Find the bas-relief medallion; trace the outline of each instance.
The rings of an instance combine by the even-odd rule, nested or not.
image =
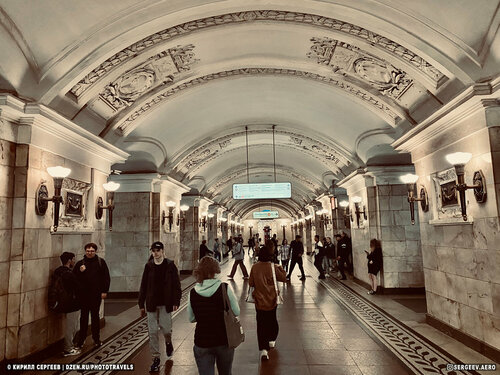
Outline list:
[[[326,38],[317,38],[315,37],[310,39],[313,43],[307,55],[310,59],[315,59],[318,64],[329,66],[334,73],[345,76],[352,76],[370,85],[375,88],[382,94],[397,100],[413,85],[413,81],[405,72],[378,58],[363,51],[356,47],[334,39]]]
[[[461,218],[461,209],[459,204],[457,191],[455,187],[457,177],[454,168],[452,168],[435,173],[432,177],[434,188],[435,206],[437,209],[436,215],[438,216],[433,219],[442,219]]]
[[[194,57],[194,45],[190,44],[185,46],[178,46],[162,52],[152,57],[142,64],[133,68],[105,87],[103,91],[100,93],[99,98],[104,101],[116,111],[121,109],[134,103],[136,99],[145,93],[159,86],[170,84],[173,82],[176,75],[183,71],[189,70],[191,65],[198,61]]]
[[[438,69],[414,52],[388,38],[356,25],[336,19],[311,14],[287,11],[271,10],[258,10],[254,11],[236,12],[194,20],[168,28],[147,37],[122,50],[102,63],[71,88],[70,92],[77,98],[82,95],[110,72],[126,62],[156,46],[178,36],[185,35],[200,30],[229,24],[249,22],[264,22],[268,21],[310,25],[348,35],[349,37],[358,39],[384,51],[410,64],[419,70],[437,85],[445,76]],[[319,55],[328,55],[331,46],[325,45],[315,47]]]
[[[59,222],[59,228],[70,228],[76,230],[80,230],[89,229],[91,226],[88,220],[88,200],[89,192],[92,186],[92,184],[68,178],[63,179],[62,191],[62,195],[64,199],[63,204],[64,204]]]

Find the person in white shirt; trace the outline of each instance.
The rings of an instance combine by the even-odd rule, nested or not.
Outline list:
[[[319,279],[324,279],[325,277],[325,272],[323,268],[323,257],[325,256],[324,252],[324,248],[322,243],[320,240],[319,235],[315,235],[314,241],[315,241],[314,247],[314,251],[315,257],[314,264],[317,269],[320,273]]]

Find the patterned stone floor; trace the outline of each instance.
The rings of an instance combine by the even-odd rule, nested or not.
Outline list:
[[[304,266],[309,275],[304,283],[294,275],[290,283],[281,286],[286,303],[278,309],[280,331],[276,349],[271,350],[269,361],[259,362],[254,305],[243,302],[248,287],[239,270],[233,282],[229,282],[240,299],[241,320],[246,332],[246,341],[236,349],[232,374],[301,374],[386,375],[425,374],[476,374],[472,372],[452,372],[446,370],[446,363],[460,363],[431,342],[372,303],[373,296],[362,295],[360,288],[348,283],[344,284],[335,279],[317,280],[317,273],[310,262],[306,261]],[[100,350],[88,353],[74,361],[80,363],[133,363],[135,367],[134,374],[147,374],[151,361],[147,341],[147,331],[145,319],[138,319],[132,324],[108,339]],[[194,331],[194,324],[188,323],[185,304],[174,317],[173,339],[175,350],[173,360],[167,362],[162,358],[162,369],[160,373],[176,375],[181,374],[198,374],[192,351]],[[225,280],[231,263],[222,266],[221,279]],[[185,296],[191,287],[189,280],[184,280]],[[86,372],[85,374],[111,374],[112,372]],[[78,374],[69,370],[63,374]],[[123,374],[132,372],[113,372]],[[391,301],[385,301],[388,307]]]

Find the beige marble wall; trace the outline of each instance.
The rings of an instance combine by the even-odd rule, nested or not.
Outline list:
[[[431,208],[428,213],[421,214],[420,227],[421,231],[428,314],[477,339],[498,349],[500,348],[500,242],[499,200],[500,190],[500,131],[498,117],[500,110],[491,109],[490,113],[482,111],[464,120],[449,132],[422,145],[412,155],[417,173],[420,177],[419,183],[425,186],[430,195]],[[470,185],[474,171],[481,169],[486,177],[488,200],[482,204],[476,202],[472,191],[467,191],[466,196],[470,223],[464,223],[459,216],[454,222],[445,222],[438,219],[436,209],[437,199],[431,178],[432,174],[451,167],[445,160],[445,155],[455,151],[472,152],[473,158],[465,167],[465,180]]]
[[[154,239],[156,232],[159,236],[159,230],[154,232],[154,224],[160,225],[159,218],[153,217],[158,209],[154,209],[155,204],[155,193],[145,192],[115,192],[115,208],[113,212],[113,231],[107,235],[107,261],[110,269],[111,281],[111,292],[138,292],[144,266],[150,255],[150,246]]]
[[[191,206],[184,214],[185,219],[184,226],[181,226],[180,237],[181,235],[180,248],[181,257],[180,262],[180,271],[185,271],[189,272],[193,270],[199,257],[200,234],[199,229],[199,207],[195,207]]]
[[[0,289],[0,322],[1,354],[7,359],[21,358],[38,351],[61,339],[63,335],[63,316],[49,312],[47,308],[47,292],[50,275],[60,264],[59,257],[63,251],[70,251],[75,253],[78,259],[84,256],[83,245],[91,241],[97,243],[100,248],[99,255],[104,257],[105,252],[104,241],[105,234],[103,224],[94,220],[94,195],[102,191],[102,183],[106,181],[106,176],[84,166],[32,146],[24,145],[15,145],[2,142],[3,153],[0,189],[7,195],[13,193],[11,206],[0,193],[0,200],[5,202],[0,208],[4,210],[0,215],[1,236],[11,241],[1,241],[2,245],[0,252],[0,276],[6,278]],[[53,179],[46,173],[46,167],[55,165],[62,165],[73,170],[68,178],[86,183],[91,187],[86,204],[88,208],[86,219],[81,221],[70,219],[61,220],[57,233],[51,234],[49,229],[53,222],[53,205],[49,203],[49,209],[43,217],[35,214],[35,192],[40,182],[45,179],[49,194],[53,194]],[[3,165],[8,165],[13,170],[14,182],[10,170]],[[5,180],[9,181],[6,186],[2,185]],[[12,212],[8,212],[9,206],[13,208]]]
[[[11,142],[0,140],[0,361],[4,359],[5,355],[7,328],[7,310],[9,294],[9,271],[11,260],[12,219],[12,212],[15,190],[16,149],[16,145]]]

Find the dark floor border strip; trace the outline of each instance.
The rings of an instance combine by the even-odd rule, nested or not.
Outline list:
[[[500,364],[500,350],[497,349],[463,332],[440,320],[426,313],[426,322],[433,327],[462,343],[468,347],[472,349],[490,359],[494,361],[498,364]]]
[[[37,363],[41,363],[47,359],[48,357],[52,357],[56,355],[61,352],[64,339],[61,339],[47,346],[47,347],[41,350],[21,358],[11,359],[5,359],[0,362],[0,368],[6,369],[7,364],[22,364]],[[105,317],[100,319],[100,330],[105,326]],[[89,324],[87,335],[87,338],[91,333],[91,324]]]
[[[108,299],[133,299],[138,300],[139,294],[139,292],[108,292]]]
[[[333,283],[336,282],[340,284],[355,294],[365,302],[374,308],[380,313],[387,316],[400,324],[404,328],[420,339],[440,353],[444,356],[447,356],[451,360],[458,364],[462,363],[462,361],[458,359],[428,339],[424,336],[414,330],[389,313],[384,310],[369,300],[347,285],[337,280],[329,280]],[[474,375],[480,375],[479,373],[473,370],[468,370],[468,372]],[[357,320],[360,319],[356,316]],[[365,325],[364,321],[362,324]]]

